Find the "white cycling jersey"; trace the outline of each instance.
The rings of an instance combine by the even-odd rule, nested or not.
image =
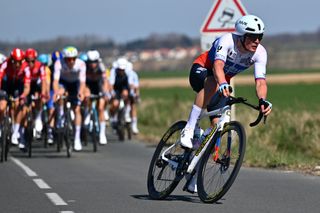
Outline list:
[[[225,62],[224,71],[227,76],[232,77],[237,74],[247,69],[252,65],[254,65],[254,75],[256,79],[262,78],[264,79],[266,75],[267,52],[263,46],[259,44],[255,52],[248,52],[244,53],[239,51],[236,44],[240,38],[240,36],[231,33],[227,33],[214,41],[213,45],[208,54],[209,59],[213,62],[215,60],[221,60]]]
[[[54,80],[59,80],[61,79],[67,82],[69,82],[71,83],[79,80],[81,82],[85,82],[86,80],[86,64],[82,60],[77,58],[74,65],[72,69],[69,69],[66,63],[63,59],[61,60],[57,60],[54,65]]]
[[[116,76],[116,69],[119,68],[115,65],[113,65],[110,71],[109,81],[111,85],[114,85],[115,84]],[[125,69],[125,72],[127,76],[129,84],[132,82],[131,77],[131,70],[127,69]]]
[[[133,86],[135,87],[139,87],[139,81],[138,74],[133,70],[132,69],[130,73],[129,84],[135,85]]]

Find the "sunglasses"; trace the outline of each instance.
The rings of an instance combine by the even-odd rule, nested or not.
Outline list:
[[[25,59],[27,63],[35,63],[35,59],[29,59],[27,58]]]
[[[246,36],[249,40],[254,41],[256,41],[258,39],[260,42],[263,38],[263,34],[246,34]]]
[[[92,61],[88,60],[89,65],[90,64],[94,64],[98,63],[98,60]]]
[[[76,59],[76,57],[71,57],[69,58],[65,58],[65,60],[69,62],[77,60]]]
[[[11,60],[12,64],[19,65],[21,65],[23,62],[23,60],[18,61],[13,59]]]

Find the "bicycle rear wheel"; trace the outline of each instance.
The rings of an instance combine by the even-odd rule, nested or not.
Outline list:
[[[0,144],[1,142],[0,147],[1,150],[0,151],[1,156],[0,157],[0,162],[3,162],[4,160],[5,151],[6,139],[6,131],[4,127],[2,125],[1,133]]]
[[[99,132],[100,132],[98,128],[99,128],[99,124],[97,112],[95,111],[92,115],[92,124],[93,122],[92,135],[93,151],[93,152],[97,152],[97,147]]]
[[[32,150],[33,134],[34,124],[32,116],[32,113],[30,112],[28,112],[27,117],[27,125],[25,133],[25,137],[27,145],[28,153],[28,157],[31,158],[32,156]]]
[[[185,127],[187,121],[178,121],[170,127],[161,139],[155,151],[149,166],[147,185],[148,189],[149,195],[152,199],[165,199],[173,191],[176,187],[182,178],[176,178],[176,169],[170,164],[166,161],[162,160],[161,156],[164,151],[170,146],[174,144],[180,140],[180,134],[181,130]],[[183,159],[184,154],[185,150],[181,148],[180,144],[175,145],[165,156],[169,159],[178,163]]]
[[[3,128],[6,134],[5,140],[4,143],[5,141],[4,149],[5,147],[4,156],[4,160],[7,161],[8,157],[9,150],[11,145],[11,134],[12,136],[11,130],[12,132],[11,124],[10,120],[8,116],[7,115],[4,119],[4,123]]]
[[[244,129],[239,122],[233,121],[228,124],[221,133],[221,139],[220,146],[218,151],[216,151],[215,145],[219,137],[214,137],[215,143],[211,144],[205,152],[200,162],[198,173],[197,185],[198,189],[198,194],[201,200],[206,203],[213,203],[217,201],[222,198],[229,189],[233,183],[239,171],[244,157],[246,144],[246,138]]]
[[[71,140],[70,140],[73,133],[73,126],[71,118],[71,112],[69,108],[66,112],[65,117],[65,129],[63,139],[64,139],[67,155],[68,158],[72,157],[71,156],[72,148],[72,144]]]

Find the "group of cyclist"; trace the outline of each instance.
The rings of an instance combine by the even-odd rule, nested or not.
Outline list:
[[[106,129],[106,115],[109,107],[110,121],[115,126],[117,121],[117,111],[120,99],[124,100],[126,112],[126,121],[132,122],[132,133],[138,134],[137,122],[136,101],[139,97],[139,84],[138,77],[132,66],[131,62],[124,58],[117,59],[112,65],[110,73],[105,67],[98,50],[90,50],[79,54],[78,49],[72,46],[67,46],[61,51],[55,51],[51,54],[38,54],[36,50],[31,48],[24,51],[19,48],[14,48],[8,57],[0,53],[0,122],[6,115],[7,104],[11,101],[13,107],[11,112],[9,112],[12,119],[12,130],[11,143],[18,146],[21,149],[25,149],[26,145],[24,134],[26,126],[26,114],[28,110],[32,110],[34,117],[34,132],[36,137],[41,137],[41,133],[43,129],[42,110],[45,105],[48,110],[49,118],[55,112],[64,115],[64,105],[62,97],[67,97],[71,104],[74,115],[74,150],[78,151],[82,150],[81,136],[81,128],[90,122],[90,118],[87,113],[90,107],[90,99],[91,93],[99,97],[97,105],[100,129],[99,138],[100,145],[107,144]],[[50,144],[54,143],[54,125],[64,125],[64,119],[57,120],[51,119],[47,129],[48,143]]]

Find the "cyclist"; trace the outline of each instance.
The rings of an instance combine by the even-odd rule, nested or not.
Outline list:
[[[266,70],[267,54],[266,50],[260,43],[263,37],[265,27],[263,22],[259,17],[252,15],[245,15],[236,21],[235,25],[236,33],[228,33],[215,40],[210,50],[203,53],[195,60],[191,69],[189,79],[193,90],[197,92],[194,104],[190,113],[188,121],[181,135],[181,145],[188,148],[193,148],[192,140],[196,123],[199,116],[201,114],[202,108],[206,107],[210,99],[213,97],[212,104],[218,106],[213,103],[218,101],[220,92],[222,97],[228,97],[230,94],[230,79],[239,73],[254,65],[254,73],[256,88],[256,94],[259,100],[260,109],[267,117],[271,112],[272,104],[266,100],[267,96]],[[195,181],[189,185],[189,191],[196,191]],[[222,98],[218,104],[220,107],[226,104],[226,98]],[[212,122],[216,122],[217,118],[214,118]]]
[[[7,57],[1,53],[0,54],[0,65],[6,61]]]
[[[27,110],[27,107],[25,106],[30,90],[30,85],[31,79],[29,70],[22,70],[22,65],[25,56],[24,51],[18,48],[14,48],[11,52],[9,58],[1,65],[0,70],[0,86],[1,90],[5,91],[7,95],[16,98],[13,111],[13,131],[11,139],[11,143],[15,145],[19,144],[19,148],[23,149],[25,148],[24,131],[24,126],[22,126]],[[2,98],[0,106],[1,114],[3,117],[7,104],[7,100]],[[20,139],[20,144],[19,141],[19,137]]]
[[[131,115],[132,121],[132,126],[131,126],[133,134],[138,134],[139,132],[137,125],[138,118],[137,117],[137,103],[139,102],[140,96],[139,83],[139,79],[137,74],[136,71],[133,70],[133,65],[132,63],[128,61],[127,66],[128,73],[130,73],[129,76],[130,94]]]
[[[54,71],[54,66],[56,61],[61,59],[62,58],[62,54],[61,52],[56,50],[57,51],[53,51],[51,55],[51,63],[49,63],[50,56],[48,59],[48,64],[50,72],[50,97],[48,102],[47,105],[49,113],[49,117],[52,118],[49,124],[48,131],[47,130],[48,138],[48,143],[52,144],[53,142],[53,131],[54,127],[55,119],[53,115],[54,111],[54,100],[53,102],[54,94],[53,84],[54,78],[53,79]]]
[[[92,94],[98,95],[103,93],[103,97],[99,98],[98,105],[99,118],[100,128],[100,133],[99,140],[100,144],[107,144],[107,140],[105,130],[106,125],[104,111],[108,102],[111,98],[110,89],[110,85],[108,80],[106,76],[105,67],[100,57],[100,53],[96,50],[89,50],[86,55],[87,55],[86,66],[87,64],[86,77],[86,88],[85,97],[89,97],[91,93]],[[85,119],[84,123],[89,125],[90,119],[89,114]],[[87,105],[87,109],[89,109],[89,105]],[[89,104],[89,101],[86,102]]]
[[[261,111],[266,115],[270,114],[272,106],[270,102],[266,100],[267,94],[267,86],[265,78],[266,71],[267,53],[265,49],[260,43],[263,37],[264,29],[264,24],[259,17],[252,15],[246,15],[237,20],[236,25],[235,23],[236,32],[226,34],[214,41],[210,50],[203,53],[195,60],[191,69],[189,79],[193,90],[197,92],[197,95],[189,117],[188,122],[182,134],[181,141],[182,145],[189,148],[192,148],[192,141],[195,125],[203,107],[206,107],[212,96],[218,91],[225,97],[230,96],[230,79],[237,74],[254,65],[255,72],[256,92],[261,107]],[[269,104],[269,106],[265,108],[263,103]]]
[[[51,88],[52,81],[51,76],[52,76],[52,72],[49,67],[49,56],[46,54],[40,54],[38,57],[38,61],[42,63],[42,64],[45,68],[46,75],[47,89],[49,96],[49,98],[46,104],[49,114],[51,116],[54,110],[53,107],[53,91]],[[48,144],[53,144],[54,141],[53,134],[54,119],[52,119],[47,130],[47,136]]]
[[[85,62],[87,62],[88,58],[88,56],[86,52],[81,52],[79,55],[79,59],[80,59]]]
[[[31,80],[30,95],[34,96],[35,100],[35,106],[34,106],[37,113],[36,114],[35,123],[36,137],[39,138],[41,137],[41,133],[43,126],[41,117],[42,111],[42,104],[46,102],[46,101],[49,97],[49,92],[47,87],[46,72],[45,66],[39,61],[37,59],[38,54],[36,50],[31,48],[30,48],[25,51],[25,61],[22,65],[22,69],[24,70],[26,69],[31,75]]]
[[[110,121],[113,127],[117,122],[117,111],[119,108],[121,99],[123,100],[125,109],[125,121],[127,122],[131,122],[131,118],[130,114],[131,108],[129,102],[129,93],[130,89],[129,82],[129,75],[127,67],[128,62],[127,59],[123,58],[119,58],[114,64],[113,62],[113,66],[111,70],[109,81],[110,81],[112,98],[111,103],[110,110],[109,108],[110,114],[111,116]]]
[[[86,67],[85,62],[77,58],[78,54],[78,50],[72,46],[68,46],[63,49],[63,57],[61,60],[57,60],[54,65],[54,78],[53,82],[54,94],[54,100],[56,100],[58,96],[64,95],[66,91],[67,92],[73,106],[75,114],[75,131],[74,150],[78,151],[82,150],[81,137],[80,139],[81,127],[81,119],[82,121],[80,106],[81,102],[84,97],[84,93],[86,77]],[[64,114],[63,107],[61,104],[59,111],[60,115]],[[60,120],[60,125],[63,125],[64,121]]]
[[[7,95],[5,91],[1,90],[1,86],[0,89],[0,121],[2,121],[2,119],[3,119],[6,107],[6,101],[2,101],[7,98],[6,97]],[[7,59],[7,58],[4,54],[0,53],[0,68],[1,66]]]

